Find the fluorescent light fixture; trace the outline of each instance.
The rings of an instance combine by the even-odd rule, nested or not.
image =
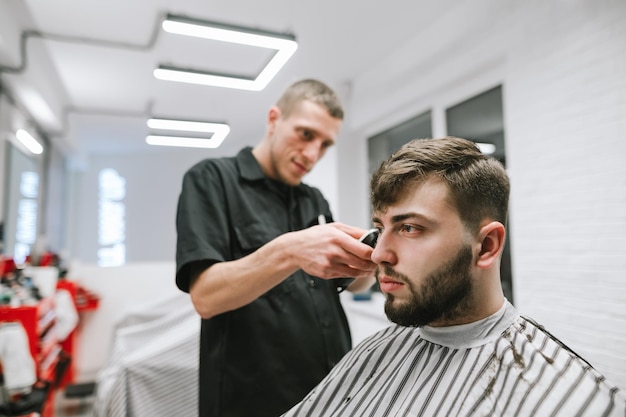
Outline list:
[[[164,146],[181,147],[204,148],[218,148],[224,138],[219,138],[219,140],[213,137],[209,139],[203,138],[171,136],[154,135],[149,135],[146,137],[146,141],[149,145]]]
[[[230,127],[226,124],[222,123],[217,123],[190,121],[162,119],[153,119],[148,119],[147,124],[151,129],[175,131],[184,131],[191,132],[212,133],[211,138],[173,136],[169,135],[148,135],[145,142],[151,145],[182,147],[211,148],[218,148],[230,131]]]
[[[43,151],[43,146],[32,136],[26,131],[20,128],[16,133],[17,138],[31,153],[36,154],[41,154]]]
[[[210,133],[216,132],[218,130],[226,130],[226,134],[228,133],[229,129],[228,125],[221,123],[191,121],[164,119],[160,119],[152,118],[147,121],[147,126],[153,129],[165,130],[186,131]]]
[[[489,143],[475,143],[483,154],[490,155],[494,153],[496,149],[496,145]]]
[[[161,65],[154,71],[154,75],[157,79],[240,89],[254,91],[259,91],[266,87],[267,85],[295,52],[298,46],[293,35],[282,34],[188,18],[170,15],[161,23],[164,30],[171,33],[197,37],[208,39],[276,50],[275,54],[262,71],[253,79],[237,76],[231,76],[218,73],[179,68],[172,66]]]

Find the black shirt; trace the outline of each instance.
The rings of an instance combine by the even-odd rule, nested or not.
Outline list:
[[[300,270],[247,306],[202,321],[200,355],[200,417],[247,417],[278,416],[300,401],[330,370],[351,347],[348,323],[339,299],[340,280],[322,280]],[[320,214],[331,220],[330,208],[319,190],[303,184],[294,187],[266,178],[249,148],[244,148],[236,157],[205,160],[195,165],[185,175],[177,213],[177,268],[176,283],[181,290],[189,292],[190,266],[199,262],[206,266],[216,262],[234,260],[253,252],[265,243],[286,232],[301,229],[315,223]]]

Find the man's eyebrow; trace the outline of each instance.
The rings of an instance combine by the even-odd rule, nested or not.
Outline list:
[[[424,215],[414,212],[409,212],[407,213],[403,213],[392,216],[390,220],[392,224],[398,223],[404,221],[408,219],[417,219],[421,221],[425,222],[429,224],[433,224],[437,222]],[[381,221],[376,215],[372,219],[373,222],[381,223]]]

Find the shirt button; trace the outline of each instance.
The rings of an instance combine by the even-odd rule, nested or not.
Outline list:
[[[315,280],[311,279],[309,282],[309,286],[312,288],[314,288],[316,285]]]

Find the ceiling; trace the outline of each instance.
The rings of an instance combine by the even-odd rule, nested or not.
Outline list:
[[[321,0],[311,1],[287,0],[109,0],[105,2],[92,0],[1,0],[0,13],[8,13],[20,31],[37,31],[26,38],[24,56],[5,62],[8,54],[2,54],[3,43],[0,37],[0,67],[24,66],[23,70],[3,73],[2,80],[17,97],[28,97],[37,68],[49,68],[48,78],[58,81],[53,94],[40,94],[44,101],[57,101],[61,110],[53,116],[31,104],[29,111],[47,133],[61,141],[72,152],[103,153],[140,151],[147,152],[158,148],[144,143],[147,132],[146,119],[151,116],[228,123],[232,129],[222,146],[222,151],[233,152],[242,145],[257,143],[264,131],[264,124],[268,109],[288,84],[301,78],[310,77],[321,79],[334,88],[348,101],[350,81],[373,62],[382,60],[406,39],[415,35],[426,25],[463,0],[448,1],[426,0],[388,0],[382,8],[380,2],[371,0]],[[158,80],[151,73],[160,63],[242,74],[256,75],[271,55],[256,48],[232,45],[169,34],[159,27],[166,13],[295,35],[299,49],[263,91],[255,92]]]

